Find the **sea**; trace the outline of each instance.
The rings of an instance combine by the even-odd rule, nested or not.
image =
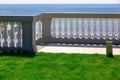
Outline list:
[[[2,14],[6,15],[7,14],[12,15],[10,14],[14,15],[12,14],[23,15],[38,15],[45,12],[103,12],[107,13],[105,12],[109,13],[107,12],[117,13],[115,12],[119,13],[120,11],[120,4],[0,4],[0,12],[1,16]]]

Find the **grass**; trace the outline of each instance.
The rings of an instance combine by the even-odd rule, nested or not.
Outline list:
[[[109,58],[104,55],[93,54],[57,54],[41,53],[37,53],[35,57],[30,57],[12,56],[0,56],[0,80],[120,80],[120,56],[114,56],[114,58]]]

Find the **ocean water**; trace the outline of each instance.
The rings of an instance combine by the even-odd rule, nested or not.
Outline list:
[[[45,12],[114,12],[112,13],[120,12],[120,4],[0,4],[0,14],[10,14],[8,15],[13,14],[17,14],[21,15],[19,14],[32,15],[38,15]]]

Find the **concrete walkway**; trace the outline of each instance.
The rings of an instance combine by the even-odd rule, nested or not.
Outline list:
[[[106,49],[104,45],[98,45],[100,46],[93,45],[95,46],[91,45],[93,46],[89,45],[85,46],[86,45],[66,45],[62,44],[63,45],[58,44],[60,45],[51,44],[44,46],[43,45],[39,46],[41,45],[37,46],[37,50],[38,52],[42,52],[57,53],[67,53],[72,54],[76,53],[85,54],[106,54]],[[116,55],[120,55],[120,46],[116,47],[117,46],[112,46],[114,47],[113,50],[113,54]]]

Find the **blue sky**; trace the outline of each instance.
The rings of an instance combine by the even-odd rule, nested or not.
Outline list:
[[[120,0],[0,0],[0,4],[120,4]]]

